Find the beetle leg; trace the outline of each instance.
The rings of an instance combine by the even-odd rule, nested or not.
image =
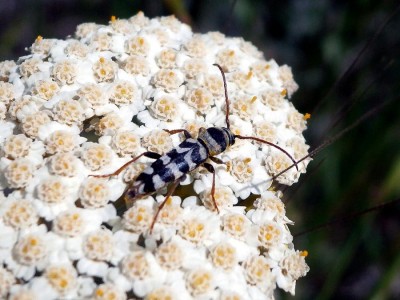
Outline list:
[[[151,235],[152,231],[157,219],[160,212],[163,208],[167,202],[169,197],[171,196],[179,184],[182,180],[182,177],[181,177],[176,180],[175,180],[169,189],[163,201],[158,207],[157,211],[153,219],[152,223],[150,227],[150,233]]]
[[[216,157],[211,156],[208,158],[212,161],[217,164],[226,164],[225,162],[220,159]]]
[[[171,135],[173,135],[179,133],[184,133],[186,139],[191,138],[192,138],[191,134],[185,129],[176,129],[174,130],[162,129]]]
[[[105,178],[118,175],[126,168],[132,163],[139,159],[139,158],[143,156],[154,159],[158,159],[162,156],[160,154],[153,152],[145,152],[137,156],[131,160],[126,163],[114,172],[109,174],[101,175],[88,175],[90,176],[100,178]]]
[[[213,177],[211,193],[211,196],[215,207],[218,213],[219,213],[219,209],[216,202],[215,197],[215,170],[213,166],[211,164],[207,163],[203,163],[203,165],[211,174],[212,172]]]
[[[210,156],[209,159],[215,163],[217,164],[221,164],[225,165],[226,169],[226,171],[228,171],[229,173],[231,166],[231,162],[229,161],[225,162],[220,159],[216,157]]]

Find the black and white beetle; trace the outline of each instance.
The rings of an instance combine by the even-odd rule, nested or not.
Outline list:
[[[175,148],[163,155],[153,152],[145,152],[134,158],[125,164],[114,173],[105,175],[99,175],[95,177],[106,177],[117,175],[130,164],[134,162],[143,156],[156,160],[140,174],[129,186],[125,194],[125,200],[129,208],[133,202],[142,197],[153,193],[171,183],[172,183],[163,202],[159,206],[150,228],[151,232],[161,210],[180,182],[188,173],[201,166],[205,167],[213,176],[211,194],[215,209],[219,212],[214,196],[215,192],[215,169],[210,163],[206,162],[209,159],[218,164],[223,164],[224,162],[214,156],[223,152],[229,147],[235,143],[235,139],[250,139],[267,144],[278,149],[287,155],[298,169],[296,162],[289,153],[277,145],[256,137],[236,135],[230,130],[229,115],[229,102],[225,75],[220,65],[214,64],[220,71],[222,75],[224,86],[226,106],[226,127],[220,127],[200,128],[198,138],[194,139],[187,130],[183,129],[169,130],[164,130],[170,134],[183,133],[186,139]]]

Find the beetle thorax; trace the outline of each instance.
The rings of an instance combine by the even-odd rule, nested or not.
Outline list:
[[[225,151],[227,148],[235,143],[235,137],[233,133],[227,128],[221,127],[211,127],[206,129],[202,127],[199,131],[198,139],[202,141],[206,146],[209,152],[209,155],[212,156],[217,155]]]

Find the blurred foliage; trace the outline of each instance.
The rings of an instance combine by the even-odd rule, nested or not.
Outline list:
[[[305,136],[311,145],[316,146],[323,140],[349,125],[369,109],[387,101],[392,101],[375,115],[315,157],[315,162],[310,165],[309,172],[296,187],[289,189],[288,216],[297,223],[290,229],[294,232],[327,222],[338,216],[345,216],[377,204],[400,198],[400,154],[399,89],[400,13],[396,14],[340,84],[334,86],[335,81],[348,69],[362,48],[395,9],[398,1],[357,0],[353,1],[297,0],[266,1],[260,0],[214,1],[172,0],[158,1],[108,0],[14,0],[0,2],[0,59],[15,59],[25,54],[24,48],[30,46],[36,36],[63,38],[73,33],[77,24],[84,22],[107,23],[112,14],[124,19],[141,10],[149,17],[172,14],[191,24],[195,31],[219,30],[228,35],[241,36],[252,42],[264,52],[266,58],[273,58],[280,64],[290,65],[301,88],[291,100],[301,112],[314,112]],[[400,299],[400,203],[390,207],[356,218],[350,222],[341,221],[321,230],[312,232],[295,239],[295,248],[308,250],[311,270],[307,276],[298,281],[295,299]],[[331,124],[339,116],[338,125],[332,129]],[[350,111],[344,114],[337,113],[350,106]],[[280,293],[277,298],[292,298]],[[314,111],[319,102],[319,109]]]

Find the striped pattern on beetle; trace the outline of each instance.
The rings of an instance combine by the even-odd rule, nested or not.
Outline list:
[[[174,149],[173,149],[155,161],[138,176],[126,193],[127,200],[130,201],[145,195],[150,194],[166,186],[167,184],[183,177],[188,173],[205,163],[207,159],[213,156],[224,152],[227,148],[235,143],[235,135],[227,128],[212,127],[207,129],[201,127],[199,131],[198,139],[194,139],[190,137],[186,139]],[[191,135],[186,131],[185,136],[187,137]]]

